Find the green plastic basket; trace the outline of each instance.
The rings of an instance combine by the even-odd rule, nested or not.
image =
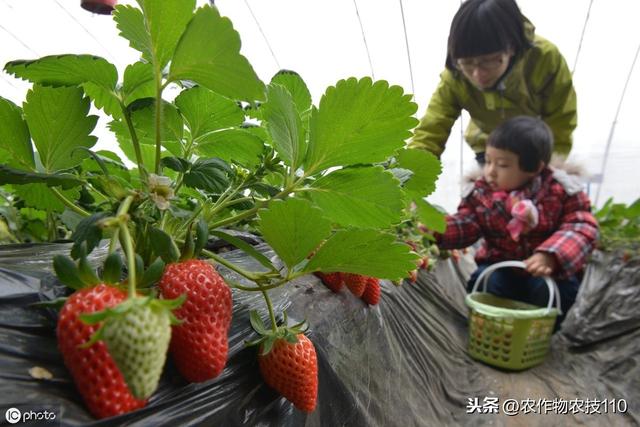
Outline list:
[[[471,292],[466,298],[466,303],[471,309],[469,319],[469,355],[475,359],[496,367],[512,370],[521,370],[534,366],[543,362],[548,351],[557,315],[561,313],[559,293],[555,282],[550,277],[545,277],[550,297],[547,307],[541,307],[497,296],[484,292],[476,292],[481,283],[485,292],[488,278],[496,269],[504,267],[514,267],[525,268],[524,263],[519,261],[504,261],[490,266],[478,277]],[[556,306],[552,307],[553,299]]]

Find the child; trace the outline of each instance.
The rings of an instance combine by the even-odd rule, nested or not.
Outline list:
[[[479,274],[491,264],[506,260],[523,260],[527,269],[498,269],[490,277],[487,288],[489,293],[546,307],[549,297],[548,290],[542,276],[551,276],[556,280],[560,293],[562,310],[565,314],[575,301],[587,256],[592,252],[599,226],[590,211],[590,202],[578,182],[562,171],[549,169],[548,165],[553,147],[553,136],[548,126],[540,119],[529,116],[519,116],[506,121],[491,133],[486,146],[486,162],[483,168],[483,177],[478,179],[459,205],[457,213],[447,217],[447,227],[444,233],[435,235],[439,246],[448,249],[468,247],[481,238],[485,238],[475,257],[478,267],[469,280],[468,286],[470,290]],[[559,316],[558,326],[565,316]]]

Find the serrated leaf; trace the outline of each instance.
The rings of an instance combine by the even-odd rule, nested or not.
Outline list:
[[[275,270],[274,266],[268,258],[263,254],[257,250],[250,244],[241,239],[229,234],[219,230],[212,230],[211,234],[218,237],[237,248],[241,250],[258,261],[269,270]]]
[[[118,79],[117,68],[102,57],[84,54],[80,55],[67,54],[61,55],[46,56],[35,60],[24,60],[8,62],[5,66],[5,70],[9,73],[33,83],[48,86],[77,86],[87,82],[92,82],[106,89],[114,90]]]
[[[16,105],[7,99],[0,97],[0,149],[4,150],[8,155],[3,157],[3,161],[11,166],[29,170],[33,170],[35,166],[33,149],[31,143],[29,131],[26,123],[22,117],[22,110]]]
[[[258,78],[252,67],[245,57],[240,54],[240,38],[229,19],[221,17],[217,9],[207,5],[197,10],[179,42],[172,59],[168,80],[172,81],[183,80],[191,80],[213,91],[232,99],[251,101],[264,99],[264,85]]]
[[[98,224],[99,221],[109,216],[107,212],[97,212],[88,217],[84,218],[78,225],[72,236],[74,242],[71,251],[72,258],[77,259],[81,257],[83,251],[86,250],[88,254],[97,246],[102,237],[102,229]],[[85,245],[84,250],[82,247],[83,243]]]
[[[384,171],[382,167],[367,167],[365,168],[350,168],[338,170],[320,178],[312,184],[308,195],[323,211],[326,216],[333,221],[343,226],[352,226],[364,228],[384,228],[400,222],[402,211],[404,204],[399,183],[391,173]]]
[[[244,119],[244,114],[242,110],[235,101],[225,97],[203,87],[195,87],[184,91],[175,99],[175,103],[185,120],[187,127],[189,128],[192,139],[197,140],[204,135],[217,130],[241,125]]]
[[[189,169],[190,163],[186,160],[181,158],[175,157],[164,157],[161,161],[162,166],[178,172],[184,173]]]
[[[150,37],[151,43],[152,58],[151,62],[155,65],[156,69],[163,70],[170,60],[183,33],[187,25],[191,19],[196,2],[195,0],[137,0],[143,10],[145,26]]]
[[[338,81],[335,87],[329,87],[321,99],[318,110],[314,110],[311,117],[309,146],[305,166],[308,174],[318,172],[333,166],[373,163],[385,160],[405,144],[405,139],[411,136],[411,131],[418,122],[413,116],[418,106],[411,101],[411,95],[404,95],[401,87],[388,85],[386,81],[372,82],[371,78],[351,79]]]
[[[122,110],[118,96],[111,90],[103,87],[92,82],[86,82],[81,85],[85,92],[92,100],[95,106],[114,118],[119,119],[123,117]]]
[[[174,241],[172,240],[171,236],[162,230],[152,227],[150,232],[152,241],[154,242],[154,250],[156,254],[160,256],[165,263],[169,263],[177,261],[180,256],[180,252]]]
[[[228,175],[231,174],[231,169],[225,162],[219,159],[206,159],[198,158],[190,169],[184,176],[184,184],[189,187],[202,189],[208,192],[219,194],[228,188],[230,184]]]
[[[407,149],[400,152],[398,156],[398,162],[400,167],[412,171],[412,176],[404,183],[404,189],[415,198],[419,198],[426,197],[436,190],[436,182],[442,170],[442,166],[437,157],[427,151],[414,149]]]
[[[138,285],[140,287],[148,287],[158,282],[162,276],[163,272],[164,272],[165,264],[161,258],[157,258],[144,272],[140,281]]]
[[[331,224],[329,220],[323,217],[323,212],[317,208],[313,207],[310,202],[300,199],[288,199],[284,201],[278,200],[271,201],[267,209],[258,211],[258,228],[261,232],[265,240],[285,263],[290,269],[306,258],[330,234]]]
[[[396,241],[396,236],[387,233],[383,233],[373,230],[353,230],[339,230],[323,244],[305,267],[305,271],[344,272],[360,274],[374,277],[394,280],[405,278],[408,272],[415,269],[418,256],[411,252],[408,245]]]
[[[417,215],[420,222],[425,225],[428,229],[443,234],[446,229],[446,223],[445,214],[434,207],[423,199],[415,199],[414,201],[417,207]]]
[[[239,164],[250,170],[254,169],[259,165],[261,156],[264,150],[264,143],[262,139],[248,131],[241,129],[228,129],[207,134],[201,139],[196,147],[196,151],[202,155],[209,157],[217,157],[227,162]]]
[[[103,275],[103,279],[105,283],[110,284],[115,284],[119,282],[122,276],[123,266],[123,262],[120,254],[116,252],[112,252],[106,259],[104,263]]]
[[[184,125],[183,120],[175,106],[167,102],[163,101],[161,116],[161,140],[163,143],[167,141],[181,141],[183,135]],[[132,120],[138,135],[140,144],[144,144],[155,145],[156,132],[155,127],[155,105],[151,105],[134,111],[132,114]]]
[[[129,41],[132,48],[141,52],[143,58],[150,63],[152,62],[152,44],[150,35],[146,28],[144,18],[141,10],[132,6],[124,5],[117,5],[113,12],[113,18],[116,23],[117,27],[120,31],[120,35]]]
[[[25,205],[39,209],[62,213],[66,207],[54,193],[48,188],[46,184],[34,183],[27,185],[21,185],[14,188],[13,192],[24,201]],[[62,193],[67,199],[76,202],[80,195],[79,187],[75,187],[67,190],[62,190]]]
[[[56,255],[53,259],[53,265],[56,275],[61,282],[76,290],[85,286],[85,284],[80,277],[79,271],[76,265],[69,257],[62,255]]]
[[[84,151],[75,149],[80,146],[90,148],[98,141],[95,136],[90,135],[96,124],[98,116],[87,116],[90,106],[89,99],[84,97],[80,88],[72,87],[65,87],[53,88],[36,85],[27,94],[24,109],[25,117],[34,143],[37,148],[41,162],[46,172],[52,172],[77,166],[87,155]]]
[[[124,77],[122,89],[122,94],[125,106],[128,106],[135,101],[139,99],[150,98],[154,98],[156,89],[152,65],[148,63],[138,62],[127,66],[124,73]]]
[[[32,172],[16,169],[0,164],[0,185],[8,184],[25,185],[25,184],[40,183],[44,184],[49,187],[61,186],[63,189],[67,189],[83,185],[84,181],[71,174],[64,173],[54,174],[48,174]]]
[[[272,84],[267,87],[267,96],[268,100],[263,106],[267,129],[269,130],[275,148],[278,153],[285,163],[290,166],[295,170],[300,166],[305,155],[306,151],[305,131],[292,97],[285,87],[277,84]]]
[[[291,95],[294,103],[299,114],[301,115],[311,107],[312,101],[311,95],[304,81],[297,72],[287,70],[281,70],[272,77],[271,83],[278,84],[284,86]]]

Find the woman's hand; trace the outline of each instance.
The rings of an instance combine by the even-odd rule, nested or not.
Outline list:
[[[537,252],[524,261],[527,270],[531,275],[536,276],[549,276],[556,271],[557,267],[557,262],[554,255],[549,253],[543,252]]]

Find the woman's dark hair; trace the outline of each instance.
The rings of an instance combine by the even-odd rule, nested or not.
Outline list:
[[[516,57],[522,53],[530,44],[525,35],[523,17],[515,0],[466,0],[460,7],[452,21],[448,41],[446,67],[451,70],[455,69],[455,63],[457,59],[478,56],[511,49]]]
[[[490,134],[486,145],[499,149],[510,151],[518,156],[520,169],[526,172],[537,172],[541,161],[545,166],[549,164],[553,147],[553,135],[551,130],[547,124],[542,120],[536,117],[528,116],[517,116],[505,121]]]

